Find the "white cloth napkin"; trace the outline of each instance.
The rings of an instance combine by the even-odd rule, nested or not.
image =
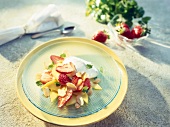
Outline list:
[[[57,9],[56,5],[52,4],[51,4],[47,6],[47,7],[40,11],[36,13],[29,19],[25,25],[18,26],[14,27],[4,30],[0,31],[0,45],[1,45],[12,40],[22,36],[25,34],[28,34],[42,32],[53,29],[57,28],[63,25],[63,19],[62,17],[57,10]]]

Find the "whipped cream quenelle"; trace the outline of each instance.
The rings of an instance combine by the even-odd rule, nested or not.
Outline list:
[[[88,76],[88,78],[93,78],[97,77],[98,73],[99,73],[97,69],[96,69],[92,63],[80,58],[73,56],[72,56],[65,58],[65,59],[63,63],[65,64],[71,62],[75,65],[77,72],[81,72],[82,73],[86,72]],[[87,65],[92,65],[92,68],[87,68]]]

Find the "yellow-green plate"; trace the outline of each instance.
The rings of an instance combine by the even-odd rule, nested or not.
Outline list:
[[[33,50],[25,57],[20,66],[18,70],[17,79],[17,92],[20,99],[24,106],[33,114],[39,118],[48,122],[60,125],[71,126],[83,125],[93,123],[101,120],[105,118],[115,111],[120,105],[126,93],[128,81],[126,69],[121,61],[113,51],[103,44],[88,39],[82,38],[68,37],[70,38],[60,38],[53,40],[47,42],[39,46]],[[49,98],[45,98],[40,87],[35,84],[35,78],[36,74],[44,70],[44,63],[49,65],[50,61],[50,55],[59,55],[64,52],[62,51],[66,51],[72,55],[83,59],[90,62],[100,71],[98,76],[101,80],[100,85],[102,88],[102,90],[94,90],[93,95],[89,97],[89,103],[85,105],[78,109],[73,106],[66,106],[62,108],[57,108],[57,102],[51,103]]]

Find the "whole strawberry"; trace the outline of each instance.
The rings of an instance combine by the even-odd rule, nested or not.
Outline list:
[[[141,38],[139,37],[143,36],[143,28],[139,25],[135,26],[131,31],[131,35],[134,37],[132,38]]]
[[[119,34],[130,39],[132,39],[131,34],[131,32],[129,26],[125,23],[121,22],[123,23],[120,23],[116,24],[116,30],[118,33]]]
[[[109,40],[109,36],[105,30],[101,31],[98,31],[92,38],[92,40],[99,41],[97,42],[105,43],[108,38]]]
[[[146,33],[150,34],[150,29],[145,26],[138,25],[134,27],[131,31],[131,36],[134,38],[139,38],[146,35],[148,34]]]

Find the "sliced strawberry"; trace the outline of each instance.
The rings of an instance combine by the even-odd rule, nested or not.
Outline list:
[[[72,83],[76,85],[77,85],[79,78],[79,76],[78,78],[75,74],[72,78]]]
[[[62,97],[60,95],[58,98],[58,107],[63,107],[64,105],[65,103],[66,105],[66,101],[67,103],[72,96],[73,92],[70,88],[68,91],[67,89],[66,95]]]
[[[71,62],[66,64],[64,64],[63,66],[59,66],[56,68],[56,72],[57,71],[61,73],[68,74],[76,71],[74,66],[73,66]]]
[[[71,61],[70,64],[73,69],[73,71],[72,72],[67,74],[68,77],[74,77],[72,76],[76,75],[77,70],[76,70],[75,66]]]
[[[63,61],[65,59],[59,56],[53,55],[51,55],[50,58],[55,65],[58,61]]]
[[[53,77],[52,76],[50,72],[43,72],[40,78],[40,81],[44,84],[52,80]]]
[[[71,78],[75,75],[76,75],[76,71],[74,71],[65,75],[67,75],[67,76]]]
[[[77,86],[77,91],[82,91],[83,87],[84,87],[84,83],[82,82],[81,84]]]
[[[88,78],[86,78],[84,82],[84,86],[87,86],[88,87],[88,91],[91,87],[90,79]]]
[[[72,78],[72,83],[76,85],[75,86],[77,87],[76,93],[77,92],[81,91],[84,85],[81,77],[77,77],[75,74]]]
[[[75,74],[72,78],[72,82],[77,88],[78,89],[79,89],[78,85],[77,87],[78,81],[80,78],[81,77],[77,77]],[[76,90],[77,93],[79,90]]]
[[[59,76],[59,79],[58,79],[61,85],[66,85],[66,83],[71,82],[71,80],[66,74],[62,74],[62,72]]]

